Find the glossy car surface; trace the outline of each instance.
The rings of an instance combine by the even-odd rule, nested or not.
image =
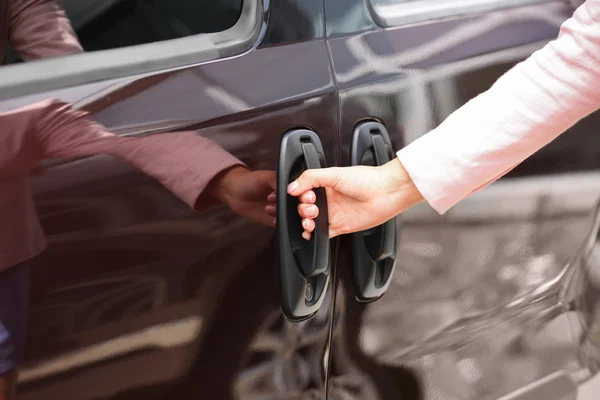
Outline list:
[[[352,242],[348,236],[331,240],[331,278],[318,313],[298,323],[283,316],[275,231],[239,216],[223,205],[195,213],[150,177],[109,156],[46,162],[47,173],[32,180],[38,211],[50,248],[33,263],[27,357],[20,376],[19,399],[371,399],[576,399],[577,386],[593,376],[598,368],[598,261],[595,253],[600,146],[595,146],[600,117],[593,114],[514,170],[506,177],[440,216],[424,204],[406,213],[398,221],[395,269],[385,295],[370,302],[357,302],[353,280]],[[17,78],[6,84],[0,110],[9,110],[46,98],[60,98],[89,113],[116,134],[144,136],[191,129],[214,141],[253,169],[276,170],[281,136],[293,128],[309,128],[319,135],[328,165],[349,165],[353,131],[359,122],[372,121],[385,125],[395,151],[426,133],[466,101],[485,90],[506,70],[557,36],[560,24],[574,11],[565,1],[534,1],[434,18],[411,10],[419,19],[407,20],[409,0],[274,0],[215,1],[212,9],[196,9],[186,1],[172,3],[190,7],[178,15],[202,14],[202,19],[173,19],[156,4],[151,14],[140,13],[141,2],[86,2],[63,2],[85,48],[89,52],[159,42],[167,46],[177,35],[177,21],[188,27],[188,35],[233,30],[251,6],[260,17],[246,47],[234,54],[186,59],[178,64],[134,64],[131,74],[116,67],[87,81],[83,74],[47,72],[54,79],[38,78],[39,90],[19,74],[20,62],[5,68]],[[163,23],[173,31],[153,29]],[[60,65],[61,58],[44,65]]]

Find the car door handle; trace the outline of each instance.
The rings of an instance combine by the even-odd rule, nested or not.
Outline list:
[[[355,233],[351,235],[352,245],[352,272],[356,298],[360,301],[372,301],[382,296],[388,288],[395,267],[397,250],[397,218],[393,218],[379,226],[365,231]],[[351,148],[351,165],[382,165],[392,160],[393,156],[391,141],[384,125],[374,121],[358,123],[354,130]]]
[[[302,238],[302,220],[298,213],[299,198],[287,194],[287,186],[302,174],[307,169],[321,168],[326,166],[325,156],[321,142],[317,134],[309,129],[297,129],[286,132],[281,138],[277,174],[277,236],[279,279],[282,297],[282,308],[285,316],[290,320],[303,320],[316,313],[322,302],[328,285],[330,273],[330,253],[328,227],[328,212],[325,188],[315,189],[316,203],[319,209],[319,215],[315,220],[315,229],[308,241]]]

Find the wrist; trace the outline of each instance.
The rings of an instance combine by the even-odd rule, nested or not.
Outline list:
[[[418,204],[424,200],[424,198],[411,178],[409,173],[404,167],[399,158],[395,157],[393,160],[381,166],[382,169],[387,181],[388,194],[399,213],[404,211]]]
[[[239,165],[234,165],[218,173],[210,182],[206,189],[207,194],[221,202],[227,205],[229,205],[234,194],[236,182],[240,182],[240,179],[244,179],[245,175],[250,172],[245,166]]]

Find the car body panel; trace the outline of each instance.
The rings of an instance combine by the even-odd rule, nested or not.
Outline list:
[[[294,324],[283,319],[277,279],[274,229],[253,222],[220,205],[196,213],[151,178],[109,155],[83,158],[45,161],[46,173],[31,180],[37,209],[49,247],[33,263],[31,273],[31,305],[26,360],[20,372],[19,399],[66,399],[253,398],[295,398],[296,394],[325,399],[325,363],[334,296],[330,288],[319,312],[308,321]],[[116,78],[0,101],[3,112],[51,97],[70,102],[115,133],[125,136],[155,135],[191,129],[212,140],[253,169],[276,170],[279,139],[284,132],[297,126],[310,127],[319,134],[329,163],[337,163],[337,120],[329,118],[337,108],[327,50],[323,38],[322,1],[270,3],[260,43],[241,55],[163,72]]]
[[[591,146],[600,117],[594,114],[519,166],[501,181],[468,198],[441,217],[425,204],[414,208],[400,217],[397,267],[386,295],[368,304],[355,301],[351,277],[350,240],[346,236],[332,241],[332,278],[320,312],[305,321],[291,323],[282,316],[277,274],[274,230],[243,218],[223,205],[195,213],[153,179],[109,156],[44,161],[45,173],[32,179],[36,206],[50,246],[33,264],[26,362],[20,372],[19,399],[49,399],[295,399],[530,400],[549,392],[571,400],[578,384],[595,374],[598,364],[596,299],[594,244],[597,238],[600,146]],[[280,135],[294,127],[310,128],[320,135],[329,165],[348,165],[353,128],[361,121],[372,120],[385,124],[396,151],[429,131],[461,105],[486,89],[505,71],[555,37],[572,10],[561,1],[541,1],[533,5],[432,20],[386,29],[364,0],[266,0],[260,38],[248,51],[225,58],[148,73],[108,78],[0,101],[0,111],[7,111],[49,98],[58,98],[86,111],[115,134],[138,137],[192,129],[211,139],[253,169],[276,169]],[[117,2],[63,2],[76,16],[77,30]],[[99,47],[98,32],[81,30],[83,41]],[[222,1],[226,9],[237,2]]]
[[[567,276],[583,269],[573,262],[588,234],[598,194],[598,146],[588,146],[596,132],[600,116],[593,115],[515,169],[506,178],[463,201],[441,217],[425,204],[408,211],[401,216],[396,270],[385,296],[366,305],[355,300],[349,271],[352,267],[350,241],[341,239],[336,301],[343,312],[336,314],[329,385],[331,398],[366,399],[537,399],[546,389],[565,399],[575,399],[578,384],[595,373],[593,365],[582,358],[580,339],[590,327],[582,321],[586,312],[571,303],[564,305],[563,293],[574,290],[583,297],[584,288],[575,289]],[[546,2],[487,13],[457,16],[383,29],[363,2],[355,1],[341,6],[335,2],[327,2],[328,41],[340,99],[341,164],[348,165],[353,130],[358,122],[371,119],[385,124],[396,151],[435,127],[457,108],[489,87],[503,73],[557,36],[561,24],[573,11],[563,2]],[[349,381],[356,383],[352,390],[342,383]]]

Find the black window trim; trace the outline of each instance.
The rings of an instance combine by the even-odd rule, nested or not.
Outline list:
[[[443,0],[422,0],[380,5],[375,4],[370,0],[366,0],[372,17],[379,26],[383,28],[389,28],[424,22],[444,18],[496,11],[513,8],[529,6],[547,3],[558,2],[558,0]]]
[[[90,52],[5,66],[0,66],[0,99],[8,99],[73,86],[136,75],[174,69],[238,55],[251,50],[258,42],[266,20],[265,0],[244,0],[240,17],[232,27],[222,32],[195,35],[166,41],[113,49]]]

